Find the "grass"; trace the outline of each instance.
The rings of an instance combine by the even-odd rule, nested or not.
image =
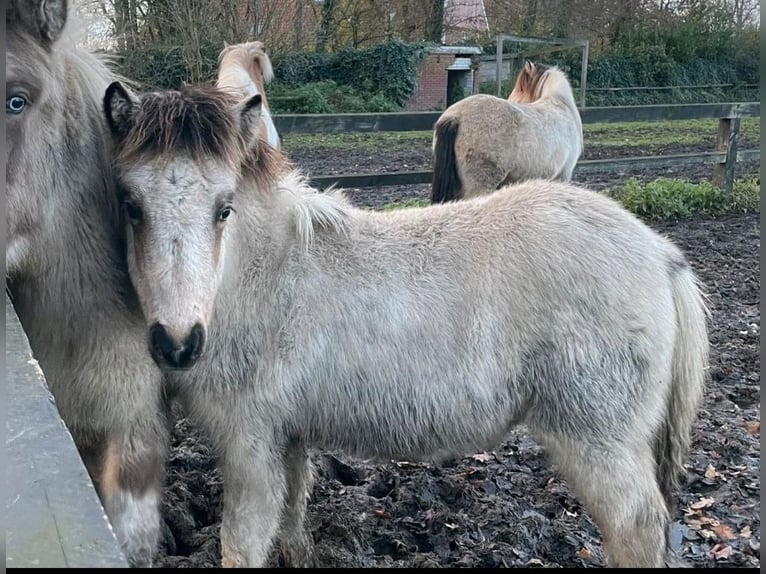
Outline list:
[[[588,124],[583,127],[585,146],[626,146],[635,147],[685,145],[691,146],[706,145],[713,146],[718,128],[718,121],[714,119],[706,120],[683,120],[667,122],[644,122],[597,124]],[[392,151],[422,149],[426,151],[431,149],[432,131],[403,131],[393,132],[331,134],[287,134],[284,139],[284,146],[287,152],[296,151],[324,150],[339,151]],[[760,118],[743,118],[740,127],[741,149],[758,146],[760,139]]]
[[[627,209],[643,219],[654,221],[686,218],[699,215],[713,216],[739,212],[756,213],[760,212],[760,184],[758,178],[754,178],[736,180],[732,194],[728,196],[719,188],[708,182],[693,183],[685,180],[661,178],[642,184],[633,177],[623,185],[610,189],[606,193],[622,203]],[[428,206],[430,202],[424,199],[411,198],[405,201],[388,203],[382,209],[386,211],[403,208]]]
[[[603,146],[632,146],[639,147],[646,146],[695,145],[707,144],[714,145],[718,128],[718,120],[712,119],[702,119],[698,120],[683,120],[667,122],[643,122],[600,124],[588,124],[583,127],[585,144]],[[743,118],[740,125],[740,137],[743,142],[758,142],[760,138],[760,125],[759,118]]]
[[[609,190],[608,194],[618,200],[628,209],[643,219],[654,220],[680,219],[701,215],[713,216],[739,212],[756,213],[760,212],[760,184],[758,178],[752,178],[735,180],[733,192],[729,195],[716,186],[709,182],[692,183],[685,180],[662,178],[643,184],[632,178],[622,185]]]

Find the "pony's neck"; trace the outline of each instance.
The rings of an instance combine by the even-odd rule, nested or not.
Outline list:
[[[269,110],[268,102],[263,85],[259,86],[257,81],[253,78],[257,77],[252,65],[243,65],[239,60],[232,62],[225,61],[222,65],[217,82],[217,86],[223,86],[242,90],[250,97],[257,95],[261,95],[262,99],[262,122],[265,127],[267,141],[274,147],[279,147],[279,137]]]
[[[291,253],[307,253],[319,233],[347,234],[353,224],[351,213],[354,209],[347,200],[335,192],[321,193],[309,186],[306,180],[295,171],[284,172],[281,178],[266,190],[260,189],[252,182],[243,181],[238,192],[242,201],[237,207],[238,221],[235,233],[228,243],[233,246],[232,259],[237,269],[271,268],[279,265]]]
[[[241,61],[246,58],[240,53],[235,52],[224,58],[221,64],[217,84],[221,86],[240,88],[247,92],[248,96],[261,95],[263,99],[263,107],[267,108],[266,96],[264,86],[256,80],[259,75],[254,62]]]
[[[555,99],[564,103],[572,110],[577,111],[577,107],[571,86],[564,76],[562,72],[555,70],[550,70],[543,86],[540,99]]]
[[[218,81],[218,85],[223,86],[239,88],[247,92],[248,96],[252,96],[260,94],[263,98],[263,91],[258,86],[251,75],[245,67],[238,63],[227,65],[221,72]]]
[[[17,287],[30,289],[28,295],[37,306],[48,307],[46,314],[54,314],[55,301],[67,301],[59,310],[68,315],[70,320],[76,321],[79,310],[112,301],[129,291],[125,286],[127,276],[122,248],[119,209],[111,166],[111,142],[101,112],[101,99],[110,78],[108,70],[90,54],[75,53],[63,66],[65,101],[58,133],[61,139],[50,146],[60,153],[50,154],[48,167],[51,208],[47,219],[32,248],[33,272],[17,281]]]
[[[566,107],[575,119],[579,127],[580,135],[580,149],[582,152],[583,146],[582,125],[579,110],[575,101],[573,91],[571,86],[562,72],[557,70],[548,72],[549,75],[543,88],[543,93],[540,99],[551,99],[559,102]]]

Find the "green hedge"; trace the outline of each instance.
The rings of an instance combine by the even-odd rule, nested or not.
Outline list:
[[[349,85],[338,84],[331,79],[319,82],[314,82],[294,87],[280,83],[275,83],[268,87],[268,99],[271,110],[275,113],[292,113],[296,114],[389,112],[398,111],[401,107],[381,93],[373,95],[361,94]]]
[[[730,100],[760,100],[759,88],[743,88],[742,84],[760,84],[760,62],[759,27],[738,28],[723,8],[710,3],[692,4],[686,17],[660,25],[655,22],[643,23],[639,21],[624,23],[622,29],[609,40],[609,49],[601,52],[591,50],[588,66],[588,88],[652,86],[656,87],[693,85],[734,84],[738,88],[712,88],[701,90],[598,92],[588,91],[586,105],[623,105],[665,103],[685,103]],[[560,66],[569,76],[574,88],[579,88],[581,61],[581,50],[574,49],[539,57],[543,62]],[[494,55],[496,47],[493,41],[484,46],[485,53]],[[482,91],[495,94],[495,85],[487,83],[481,86]],[[505,49],[509,52],[517,50],[523,45],[506,42]],[[511,86],[505,85],[502,93],[507,94]]]
[[[347,49],[328,54],[306,52],[272,56],[275,78],[267,93],[273,108],[278,112],[309,113],[364,112],[394,111],[402,108],[416,87],[419,65],[427,53],[428,43],[409,43],[393,40],[367,49],[359,50]],[[120,72],[147,88],[175,89],[185,82],[195,82],[181,47],[154,47],[118,54]],[[215,77],[220,46],[215,41],[202,47],[202,57],[198,63],[203,78],[211,80]]]
[[[393,40],[367,49],[358,50],[346,49],[330,54],[300,53],[273,58],[275,77],[283,85],[296,87],[331,80],[338,85],[350,86],[356,94],[367,98],[381,96],[401,107],[415,90],[419,65],[427,53],[427,43],[405,43],[397,40]]]

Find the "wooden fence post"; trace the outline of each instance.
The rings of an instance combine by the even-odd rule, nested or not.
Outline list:
[[[580,95],[580,108],[582,109],[586,107],[586,97],[587,75],[587,70],[589,55],[589,41],[586,40],[583,47],[583,51],[581,65]]]
[[[501,98],[502,72],[503,41],[503,36],[498,35],[496,41],[496,80],[497,84],[496,91],[496,95]]]
[[[722,189],[725,193],[730,194],[733,188],[735,169],[737,158],[737,138],[740,126],[740,118],[723,118],[719,120],[719,126],[716,143],[716,151],[727,153],[724,162],[714,164],[713,183]]]

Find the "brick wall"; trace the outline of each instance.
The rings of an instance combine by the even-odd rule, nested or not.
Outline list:
[[[420,66],[416,89],[405,106],[406,111],[420,111],[441,110],[446,107],[448,74],[447,68],[455,62],[455,54],[429,54],[422,62]]]

